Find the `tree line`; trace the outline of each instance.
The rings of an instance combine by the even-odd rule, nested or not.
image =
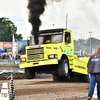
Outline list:
[[[10,20],[8,19],[10,18],[1,17],[0,20],[0,41],[5,42],[12,42],[13,33],[15,38],[15,39],[19,39],[22,38],[22,34],[17,34],[17,26],[15,26],[13,22]]]
[[[94,53],[97,47],[100,47],[100,39],[94,38],[92,37],[88,39],[82,39],[74,40],[74,50],[77,51],[81,50],[86,52],[87,53]]]

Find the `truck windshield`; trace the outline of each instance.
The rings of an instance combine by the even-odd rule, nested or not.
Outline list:
[[[57,43],[62,43],[63,38],[62,33],[63,32],[55,32],[51,33],[41,33],[39,36],[39,44],[44,44]]]

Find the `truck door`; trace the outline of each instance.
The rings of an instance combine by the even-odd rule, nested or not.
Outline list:
[[[74,57],[73,55],[74,53],[74,49],[73,40],[72,33],[70,32],[65,32],[65,38],[64,36],[65,40],[64,38],[65,44],[64,52],[67,56],[69,60],[70,58],[69,63],[70,70],[71,69],[73,69],[74,65],[74,59],[73,61]]]
[[[71,35],[73,35],[69,32],[65,32],[65,50],[67,54],[73,54],[74,49],[73,46],[74,46],[73,43],[73,39]]]

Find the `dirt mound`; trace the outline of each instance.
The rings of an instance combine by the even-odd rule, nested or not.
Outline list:
[[[26,79],[25,74],[13,74],[13,79],[25,79],[25,77]],[[0,80],[5,80],[12,74],[3,74],[1,75],[0,76]]]
[[[50,74],[36,74],[36,77],[34,78],[46,78],[44,79],[48,78],[52,78],[52,75]],[[13,79],[26,79],[26,78],[25,74],[13,74]],[[12,74],[1,74],[0,76],[0,80],[5,80]]]

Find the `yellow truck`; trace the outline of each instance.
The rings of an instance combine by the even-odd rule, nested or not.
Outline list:
[[[39,41],[38,45],[33,44],[28,46],[26,46],[26,54],[21,56],[21,64],[19,66],[20,68],[24,68],[25,70],[25,74],[27,78],[27,79],[31,79],[35,78],[35,74],[38,73],[47,73],[52,74],[54,82],[55,81],[60,81],[67,80],[69,78],[73,78],[71,77],[77,76],[81,82],[88,82],[90,81],[89,76],[87,72],[87,66],[88,58],[86,57],[78,57],[78,56],[74,54],[74,44],[72,31],[68,29],[66,29],[60,28],[62,29],[57,29],[41,30],[39,36]]]

